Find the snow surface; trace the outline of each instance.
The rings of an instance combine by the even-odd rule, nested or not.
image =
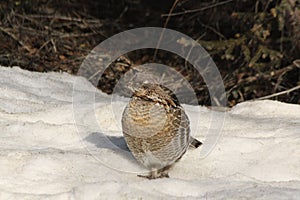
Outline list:
[[[193,134],[197,138],[205,142],[209,136],[208,129],[214,129],[214,125],[219,119],[222,126],[221,135],[215,147],[209,155],[201,157],[205,144],[202,148],[189,150],[170,172],[170,178],[150,180],[135,176],[147,171],[138,164],[127,150],[120,128],[120,119],[122,111],[127,101],[121,98],[113,101],[111,97],[98,91],[84,78],[58,73],[38,73],[21,70],[20,68],[0,68],[0,199],[141,199],[286,199],[300,199],[300,106],[272,101],[257,101],[241,103],[226,113],[224,124],[222,120],[224,113],[213,111],[204,107],[184,106],[190,118]],[[91,100],[87,98],[92,92],[96,92],[95,112],[85,108]],[[74,93],[78,104],[73,105]],[[98,123],[89,123],[95,118]],[[73,88],[75,81],[78,87]]]

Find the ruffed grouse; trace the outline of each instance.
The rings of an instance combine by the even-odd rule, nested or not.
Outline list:
[[[122,127],[124,136],[127,144],[134,157],[147,168],[150,170],[150,175],[145,177],[151,179],[164,177],[168,177],[168,171],[171,166],[183,156],[189,145],[196,147],[200,146],[202,143],[190,136],[189,120],[178,100],[173,92],[167,88],[158,84],[143,84],[142,86],[135,90],[130,101],[123,112],[122,121]]]

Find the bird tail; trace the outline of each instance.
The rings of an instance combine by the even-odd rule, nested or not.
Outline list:
[[[198,140],[192,137],[190,137],[190,146],[191,146],[195,148],[197,148],[202,145],[202,144],[203,143]]]

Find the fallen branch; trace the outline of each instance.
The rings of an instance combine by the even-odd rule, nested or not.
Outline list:
[[[300,89],[300,85],[299,85],[297,86],[296,86],[287,90],[276,93],[262,97],[256,99],[261,100],[267,99],[281,95],[289,93],[296,90]]]
[[[17,38],[17,36],[12,33],[8,31],[8,29],[1,27],[0,26],[0,31],[4,32],[6,34],[16,41],[17,42],[25,49],[26,49],[30,54],[33,50],[26,45],[20,40]]]
[[[188,10],[181,12],[174,13],[162,14],[161,17],[168,17],[182,15],[192,13],[203,11],[208,9],[216,7],[222,5],[232,2],[234,0],[226,0],[228,1],[219,2],[215,4],[204,7],[198,9]]]
[[[33,18],[39,19],[44,18],[48,19],[61,20],[67,21],[80,22],[98,23],[101,23],[100,20],[96,19],[85,19],[70,17],[65,16],[51,15],[27,15],[17,14],[17,13],[14,15],[28,19]]]

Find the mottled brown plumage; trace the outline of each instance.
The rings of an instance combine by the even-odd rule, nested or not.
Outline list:
[[[124,111],[122,119],[122,127],[124,136],[127,144],[132,153],[137,160],[150,170],[150,175],[145,177],[151,178],[168,177],[168,169],[183,156],[190,144],[197,148],[201,143],[190,136],[189,120],[175,95],[168,89],[157,84],[144,84],[135,91],[130,101]]]

